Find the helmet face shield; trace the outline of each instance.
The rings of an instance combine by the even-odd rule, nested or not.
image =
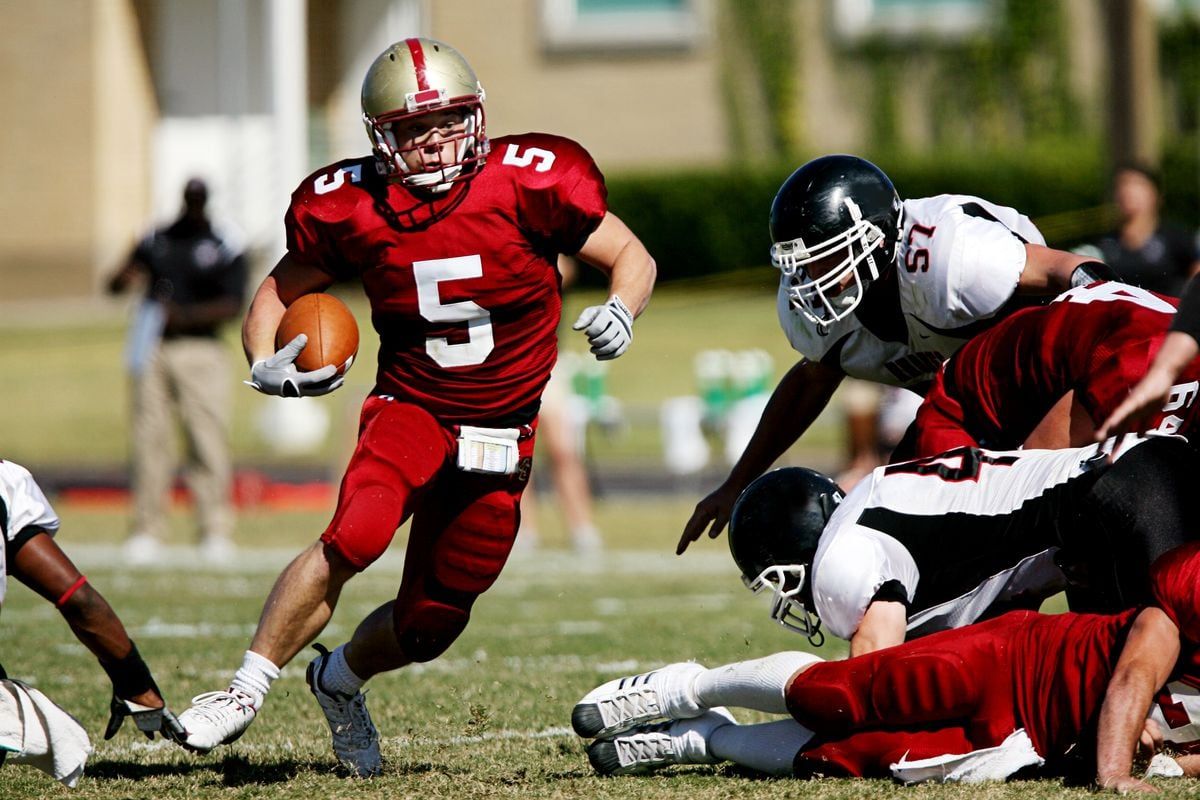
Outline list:
[[[802,564],[774,565],[766,568],[756,577],[752,579],[745,575],[741,576],[744,584],[757,595],[770,587],[772,594],[770,616],[786,628],[805,635],[814,646],[820,646],[824,640],[819,617],[807,607],[802,597],[807,575],[807,566]]]
[[[376,154],[386,164],[389,175],[408,185],[437,192],[446,191],[454,182],[471,178],[488,153],[488,143],[484,134],[484,110],[481,102],[473,99],[445,104],[431,110],[403,111],[392,112],[372,118],[364,114],[364,122],[371,137]],[[453,111],[461,112],[457,124],[428,128],[421,136],[405,135],[405,123],[425,117]],[[444,156],[447,147],[451,148],[449,157]]]
[[[793,306],[811,322],[824,327],[848,317],[861,302],[867,284],[880,276],[880,270],[874,256],[886,239],[878,226],[863,218],[854,201],[847,197],[844,201],[854,221],[853,226],[827,240],[808,245],[800,238],[773,243],[770,252],[772,264],[781,271],[781,285]]]

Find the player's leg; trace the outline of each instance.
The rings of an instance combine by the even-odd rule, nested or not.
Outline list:
[[[334,517],[321,539],[304,550],[278,577],[264,605],[258,628],[228,691],[200,695],[180,718],[189,732],[188,746],[203,752],[236,738],[248,727],[281,668],[320,633],[331,616],[344,583],[383,554],[407,514],[414,495],[439,472],[452,450],[452,440],[430,415],[418,407],[372,396],[364,404],[359,442],[343,480]]]
[[[178,401],[188,449],[187,476],[193,495],[202,553],[212,560],[226,560],[232,557],[231,537],[234,523],[231,499],[232,465],[229,448],[229,429],[232,404],[230,372],[227,355],[221,342],[198,338],[183,342],[175,353],[169,366],[178,395]]]
[[[799,671],[823,659],[812,654],[796,651],[786,651],[761,658],[708,669],[694,662],[675,663],[643,674],[619,678],[601,685],[583,697],[572,711],[572,726],[581,737],[607,737],[657,719],[684,719],[698,716],[708,709],[727,706],[753,709],[770,713],[788,713],[785,690],[789,680]]]
[[[164,352],[170,345],[164,342],[144,367],[142,373],[133,379],[131,398],[131,483],[133,507],[130,535],[126,542],[125,554],[128,561],[138,564],[150,563],[157,558],[165,534],[169,494],[174,478],[175,464],[170,395]]]

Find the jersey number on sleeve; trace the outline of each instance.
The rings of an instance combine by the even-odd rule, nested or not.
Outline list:
[[[450,343],[446,337],[427,337],[426,352],[440,366],[449,368],[481,364],[493,350],[494,342],[490,311],[469,300],[451,303],[442,303],[438,284],[447,281],[481,277],[484,271],[480,255],[458,257],[413,262],[413,271],[418,293],[418,303],[421,316],[428,321],[438,323],[466,323],[467,342]]]
[[[349,174],[352,183],[357,183],[361,181],[362,164],[357,164],[337,169],[333,173],[319,176],[314,180],[314,192],[319,195],[323,195],[333,191],[344,185],[346,175]]]
[[[520,148],[517,144],[508,144],[502,159],[502,164],[523,167],[528,167],[536,161],[533,169],[537,172],[546,172],[551,169],[556,157],[552,151],[542,148],[531,146],[525,148],[524,152],[519,152]]]

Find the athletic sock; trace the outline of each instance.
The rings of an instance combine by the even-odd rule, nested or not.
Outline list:
[[[280,676],[280,668],[266,658],[247,649],[242,666],[238,669],[231,683],[231,688],[244,692],[252,697],[254,701],[255,708],[260,708],[270,688],[272,682]]]
[[[366,681],[355,674],[346,661],[345,652],[346,644],[342,644],[332,651],[325,660],[319,675],[320,688],[327,692],[347,696],[351,696],[358,692]]]
[[[730,724],[715,728],[708,740],[708,753],[717,759],[730,761],[745,767],[774,776],[788,776],[793,774],[793,763],[797,754],[812,739],[813,733],[792,718],[759,724],[747,725]]]
[[[704,708],[723,706],[753,709],[771,713],[787,713],[785,691],[788,680],[802,667],[824,659],[810,653],[795,651],[784,651],[763,658],[735,663],[707,670],[697,676],[692,688],[697,703]]]

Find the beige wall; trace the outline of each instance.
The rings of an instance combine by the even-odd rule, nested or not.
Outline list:
[[[131,39],[132,10],[126,0],[42,0],[36,3],[9,3],[4,12],[4,46],[0,48],[0,75],[22,78],[0,80],[0,107],[5,109],[7,123],[0,127],[0,152],[3,156],[5,181],[0,198],[0,283],[6,300],[34,297],[91,295],[98,271],[111,267],[117,247],[128,246],[147,208],[148,130],[144,64],[139,64],[140,46]],[[131,75],[143,76],[142,92]]]
[[[529,131],[543,131],[569,136],[585,145],[605,171],[661,165],[677,166],[721,163],[727,155],[727,139],[719,86],[718,61],[711,39],[692,49],[578,55],[549,53],[542,47],[537,0],[481,3],[476,0],[437,0],[429,5],[429,34],[453,45],[470,60],[487,92],[488,131],[492,136]]]

